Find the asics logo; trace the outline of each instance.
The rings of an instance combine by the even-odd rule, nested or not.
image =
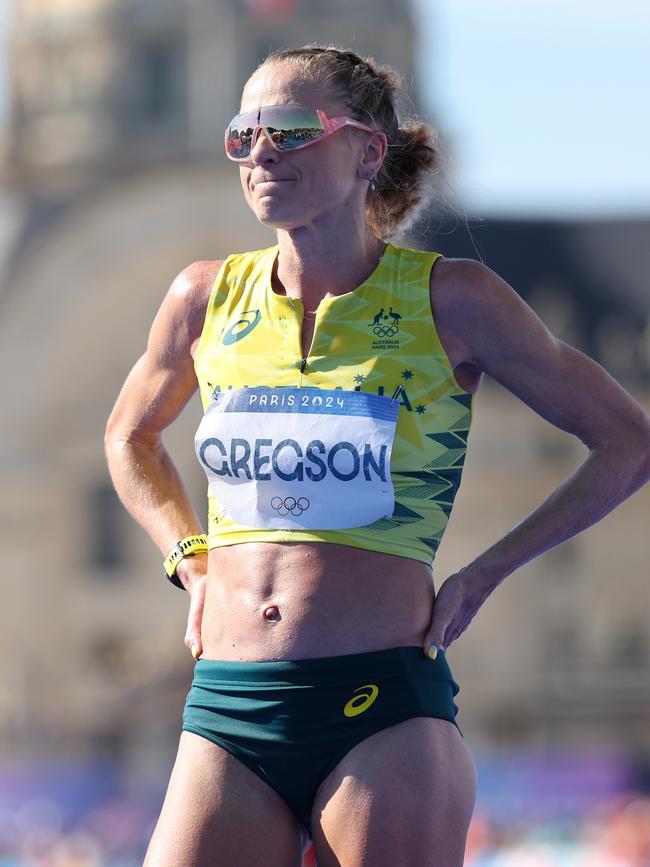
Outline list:
[[[271,499],[271,507],[281,516],[285,516],[290,513],[294,516],[299,516],[310,507],[310,502],[308,498],[304,496],[299,497],[297,500],[290,496],[283,498],[276,496]]]
[[[343,712],[346,717],[354,717],[364,712],[373,704],[377,697],[379,692],[378,686],[374,684],[367,684],[356,689],[357,694],[361,690],[369,690],[369,692],[361,693],[355,696],[346,703]]]
[[[230,345],[237,342],[247,336],[257,325],[261,319],[261,315],[259,309],[244,311],[240,314],[240,318],[230,326],[224,334],[222,340],[223,344]]]

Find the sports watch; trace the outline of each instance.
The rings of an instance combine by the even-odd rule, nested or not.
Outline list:
[[[165,559],[163,564],[164,572],[170,582],[180,589],[185,589],[178,576],[176,570],[177,566],[181,559],[208,550],[207,536],[202,534],[187,536],[178,542]]]

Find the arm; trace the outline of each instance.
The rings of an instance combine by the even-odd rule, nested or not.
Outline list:
[[[108,420],[105,437],[105,447],[109,470],[117,493],[130,514],[143,526],[165,557],[179,539],[190,534],[203,532],[200,521],[189,500],[182,482],[162,442],[161,433],[179,414],[197,388],[191,352],[201,333],[209,294],[222,262],[197,262],[182,271],[173,282],[153,322],[146,350],[128,375]],[[206,555],[199,555],[181,560],[177,571],[186,587],[191,587],[194,572],[205,573]]]
[[[590,526],[641,487],[650,477],[650,417],[604,368],[578,350],[551,335],[543,322],[508,284],[486,266],[470,260],[442,260],[436,267],[444,266],[438,278],[457,288],[456,304],[446,306],[445,315],[459,345],[463,362],[493,377],[550,423],[578,437],[590,450],[584,462],[545,501],[501,539],[444,583],[445,594],[439,593],[439,609],[425,638],[425,651],[430,643],[445,647],[465,629],[480,606],[496,586],[519,567]]]
[[[641,407],[602,366],[578,350],[553,336],[542,321],[505,281],[484,265],[469,261],[463,267],[469,294],[470,315],[466,317],[464,338],[470,363],[491,376],[553,425],[578,437],[589,448],[589,454],[574,474],[564,482],[533,512],[477,559],[504,578],[536,556],[568,539],[595,523],[650,479],[650,419]]]

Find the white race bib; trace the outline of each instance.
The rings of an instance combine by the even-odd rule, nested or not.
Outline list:
[[[337,529],[364,526],[394,512],[394,494],[390,472],[391,453],[400,403],[379,395],[351,391],[285,387],[253,387],[218,392],[204,414],[195,438],[196,452],[208,478],[210,492],[237,523],[256,528],[299,529]]]

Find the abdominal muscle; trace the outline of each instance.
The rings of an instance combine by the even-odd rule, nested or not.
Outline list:
[[[269,543],[251,542],[211,549],[209,553],[205,600],[201,632],[203,648],[202,659],[249,661],[302,659],[365,652],[400,646],[422,645],[431,620],[433,600],[435,595],[431,569],[424,563],[411,559],[330,543]]]

